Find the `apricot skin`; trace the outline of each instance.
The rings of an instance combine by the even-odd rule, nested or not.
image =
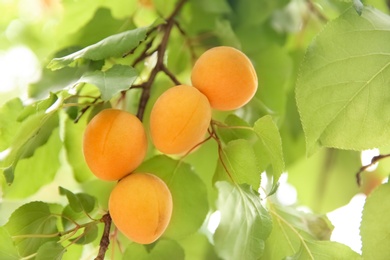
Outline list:
[[[247,104],[257,91],[258,81],[254,67],[248,57],[244,53],[234,48],[225,46],[221,46],[210,49],[202,54],[196,62],[192,70],[191,79],[193,85],[209,99],[212,108],[225,111],[239,108]]]
[[[125,111],[114,109],[105,109],[98,114],[90,121],[85,130],[83,141],[83,151],[86,162],[94,175],[103,180],[111,181],[118,180],[132,172],[135,168],[139,166],[145,157],[147,149],[147,140],[145,131],[142,123],[137,117]]]
[[[172,212],[172,197],[170,191],[165,182],[156,176],[148,173],[132,173],[119,181],[112,191],[109,200],[109,211],[113,222],[120,231],[126,236],[133,241],[142,244],[149,244],[154,242],[161,236],[168,226]]]
[[[158,150],[166,154],[182,154],[188,151],[202,141],[207,131],[211,118],[211,107],[206,97],[194,87],[183,85],[179,85],[169,89],[158,98],[152,109],[150,117],[150,130],[152,139],[155,146]]]

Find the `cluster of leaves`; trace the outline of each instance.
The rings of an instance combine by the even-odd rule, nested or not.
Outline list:
[[[43,70],[41,80],[28,88],[30,103],[16,98],[5,103],[0,110],[0,140],[3,201],[0,205],[4,223],[0,228],[0,259],[78,259],[84,254],[97,255],[98,247],[107,249],[100,237],[111,240],[108,251],[112,259],[281,259],[357,259],[362,257],[344,245],[329,241],[333,227],[324,214],[347,203],[361,189],[356,185],[355,174],[360,166],[358,151],[376,147],[385,152],[388,146],[388,117],[385,113],[389,97],[385,88],[390,84],[390,17],[379,10],[350,1],[225,0],[175,1],[154,0],[151,5],[141,1],[126,1],[126,7],[119,1],[95,1],[63,2],[63,18],[57,29],[62,35],[51,35],[56,41],[45,44],[55,55]],[[83,160],[81,144],[83,129],[94,114],[107,107],[119,107],[137,114],[148,129],[148,118],[154,102],[163,91],[180,82],[186,82],[196,57],[205,50],[215,45],[229,45],[243,50],[252,60],[259,77],[259,91],[248,105],[234,112],[214,112],[207,140],[193,152],[183,157],[169,157],[157,154],[153,147],[149,147],[148,158],[137,170],[153,173],[165,181],[172,192],[174,207],[171,223],[161,239],[148,247],[130,242],[113,227],[108,237],[104,230],[107,225],[107,198],[114,184],[99,181],[94,178]],[[367,199],[361,227],[362,255],[365,259],[379,259],[389,254],[386,239],[389,224],[385,218],[390,194],[389,185],[385,183]],[[278,180],[284,171],[288,172],[288,181],[297,188],[299,204],[287,207],[272,195],[278,191]],[[61,194],[55,203],[32,201],[32,196],[52,184],[57,185],[56,178],[65,183],[50,194]],[[214,233],[207,228],[212,212],[218,212],[222,218]],[[300,204],[310,207],[315,213],[305,213],[297,209]],[[376,172],[386,172],[386,165],[381,165]],[[261,179],[261,172],[266,172],[268,182]],[[19,207],[11,214],[10,208]]]

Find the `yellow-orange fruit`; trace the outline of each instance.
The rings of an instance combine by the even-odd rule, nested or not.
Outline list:
[[[109,203],[109,211],[113,222],[120,231],[130,239],[137,243],[144,244],[152,243],[160,237],[168,226],[172,212],[172,197],[170,191],[165,182],[156,176],[148,173],[132,173],[119,181],[110,194]]]
[[[258,84],[257,76],[254,68],[248,57],[240,51],[231,47],[222,46],[210,49],[202,54],[196,62],[193,68],[191,78],[193,86],[200,90],[209,100],[212,108],[219,110],[233,110],[241,107],[250,101],[256,92]]]
[[[141,164],[146,154],[147,148],[147,140],[145,131],[142,123],[137,117],[125,111],[114,109],[106,109],[97,114],[89,123],[85,129],[83,141],[83,151],[86,162],[93,173],[99,178],[105,180],[117,180],[125,176],[130,173]]]
[[[152,9],[154,5],[153,6],[153,1],[151,0],[138,0],[138,3],[143,7],[150,9]]]
[[[152,109],[150,117],[150,131],[153,142],[156,148],[162,152],[168,154],[181,154],[188,151],[202,141],[207,131],[211,118],[211,107],[206,97],[194,87],[184,85],[180,85],[171,88],[164,92],[157,100]]]

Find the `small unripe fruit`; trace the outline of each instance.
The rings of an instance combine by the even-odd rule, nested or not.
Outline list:
[[[142,244],[149,244],[154,242],[161,236],[168,226],[172,212],[172,197],[170,191],[165,182],[156,176],[148,173],[132,173],[119,181],[110,194],[109,203],[109,210],[112,220],[115,225],[122,233],[135,242]]]
[[[248,57],[240,51],[231,47],[221,46],[210,49],[202,54],[196,62],[193,68],[191,76],[192,84],[209,99],[211,107],[218,110],[233,110],[241,107],[250,101],[256,92],[258,85],[258,79],[254,68]]]
[[[164,92],[157,100],[152,109],[150,117],[150,129],[153,142],[156,148],[160,151],[167,154],[181,154],[188,151],[202,141],[207,131],[211,118],[211,110],[210,105],[206,97],[194,87],[184,85],[180,85],[171,88]]]
[[[106,109],[97,114],[89,123],[85,129],[83,141],[83,151],[86,162],[93,174],[99,178],[105,180],[119,180],[130,173],[141,164],[146,154],[147,148],[147,140],[145,131],[142,123],[137,117],[125,111],[114,109]]]

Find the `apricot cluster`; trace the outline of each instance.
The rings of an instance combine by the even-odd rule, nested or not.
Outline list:
[[[240,51],[231,47],[222,46],[210,49],[201,55],[194,65],[191,75],[191,79],[193,86],[181,85],[173,87],[162,94],[157,100],[151,112],[150,119],[150,129],[153,142],[156,148],[161,152],[167,154],[182,154],[188,152],[201,142],[207,131],[211,119],[212,109],[223,110],[233,110],[241,107],[248,103],[255,93],[258,85],[258,80],[254,67],[246,55]]]
[[[169,189],[165,183],[156,176],[149,173],[131,173],[143,162],[147,149],[147,139],[143,124],[137,117],[125,111],[114,109],[106,109],[97,114],[89,123],[85,129],[83,141],[83,150],[85,161],[94,175],[100,179],[110,181],[119,180],[109,196],[109,211],[113,222],[122,233],[135,242],[143,244],[150,244],[160,237],[167,227],[172,213],[172,197]]]
[[[142,122],[135,116],[125,111],[114,109],[106,109],[97,114],[89,123],[85,130],[83,142],[83,151],[86,162],[93,174],[100,179],[110,181],[119,180],[109,196],[109,212],[114,223],[121,232],[137,243],[146,244],[152,243],[162,235],[169,223],[173,209],[171,192],[166,184],[156,176],[150,173],[133,172],[144,160],[147,150],[147,136]],[[212,116],[212,109],[223,110],[232,110],[244,106],[254,95],[257,89],[257,76],[249,59],[239,50],[229,47],[216,47],[205,52],[196,62],[192,70],[191,79],[193,86],[179,85],[171,88],[166,91],[157,99],[150,113],[150,135],[156,149],[165,154],[184,154],[189,152],[201,143],[207,132]]]

